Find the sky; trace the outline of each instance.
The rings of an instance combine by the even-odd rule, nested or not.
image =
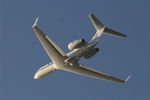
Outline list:
[[[150,77],[149,79],[150,71],[150,25],[150,0],[0,0],[0,100],[146,100],[150,99]],[[35,73],[38,69],[51,61],[33,32],[31,27],[36,17],[39,17],[39,21],[38,26],[62,48],[66,53],[69,52],[67,47],[68,43],[78,39],[84,38],[88,42],[94,34],[95,30],[87,16],[92,12],[104,24],[109,27],[127,35],[127,38],[119,38],[104,34],[101,38],[100,43],[96,46],[101,49],[98,54],[90,59],[87,60],[81,59],[80,63],[102,71],[122,79],[125,79],[129,75],[131,75],[131,79],[126,83],[122,84],[114,83],[78,75],[63,71],[57,71],[49,75],[38,80],[33,79]]]

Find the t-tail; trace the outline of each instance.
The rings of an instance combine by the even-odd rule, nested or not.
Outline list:
[[[91,42],[99,42],[99,39],[102,34],[103,33],[115,36],[120,37],[125,37],[127,36],[123,34],[114,30],[107,27],[102,24],[93,14],[89,14],[89,17],[92,23],[96,30],[96,32],[92,39],[91,38]]]

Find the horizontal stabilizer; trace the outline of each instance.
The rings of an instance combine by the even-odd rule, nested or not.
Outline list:
[[[93,14],[89,14],[89,17],[96,30],[97,31],[103,28],[104,28],[104,26]]]
[[[102,34],[105,28],[103,24],[92,14],[89,14],[89,17],[92,23],[96,30],[96,32],[91,40],[91,42],[99,42],[100,37]]]
[[[91,38],[91,42],[99,42],[100,37],[103,33],[115,36],[120,37],[126,37],[126,35],[116,31],[112,29],[108,28],[101,23],[96,17],[97,16],[92,15],[94,14],[89,14],[89,17],[93,25],[96,30],[96,32],[92,39]]]
[[[112,29],[106,27],[104,30],[104,33],[109,34],[115,36],[121,37],[125,37],[127,36],[123,34]]]

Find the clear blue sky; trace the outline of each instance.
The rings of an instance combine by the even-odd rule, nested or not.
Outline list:
[[[146,100],[150,99],[150,67],[150,30],[150,4],[149,0],[0,0],[0,100]],[[68,72],[58,71],[39,80],[34,80],[33,77],[37,69],[51,61],[40,44],[32,30],[31,26],[38,15],[39,19],[39,27],[50,37],[66,52],[68,52],[67,45],[70,42],[77,39],[84,38],[89,41],[95,31],[88,17],[88,13],[94,13],[105,25],[128,35],[128,38],[118,38],[110,36],[104,34],[101,38],[100,44],[97,46],[100,48],[100,52],[94,57],[88,60],[81,59],[81,63],[96,69],[100,70],[118,77],[124,79],[130,74],[132,75],[131,79],[125,84],[117,84],[73,74]]]

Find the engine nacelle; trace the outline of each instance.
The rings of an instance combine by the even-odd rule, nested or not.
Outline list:
[[[94,56],[99,50],[99,48],[95,48],[91,49],[91,50],[87,52],[88,53],[83,56],[85,57],[83,58],[88,59]]]
[[[68,49],[71,50],[81,48],[83,45],[84,47],[86,43],[87,42],[83,39],[79,40],[76,40],[68,44]]]

